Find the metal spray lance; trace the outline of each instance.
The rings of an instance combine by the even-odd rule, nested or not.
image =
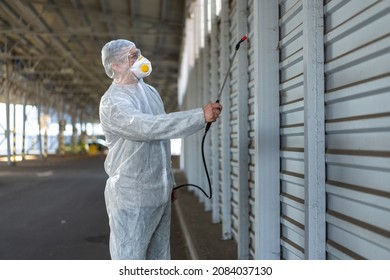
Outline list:
[[[247,37],[245,34],[236,45],[234,53],[230,61],[229,67],[224,79],[224,80],[218,95],[217,98],[216,103],[218,103],[220,102],[220,98],[221,96],[225,85],[233,63],[234,59],[241,44],[242,43],[247,39]],[[207,124],[205,130],[205,134],[207,133],[212,123],[210,122],[208,123]]]

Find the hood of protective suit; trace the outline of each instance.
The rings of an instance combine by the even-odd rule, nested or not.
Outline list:
[[[121,84],[125,84],[134,83],[137,81],[133,75],[130,69],[129,64],[129,59],[128,57],[130,50],[136,47],[134,43],[130,41],[122,39],[118,39],[106,43],[101,52],[102,63],[106,72],[107,76],[114,80],[114,83]],[[116,65],[114,70],[113,65]]]

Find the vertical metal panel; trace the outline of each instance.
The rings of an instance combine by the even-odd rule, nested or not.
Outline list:
[[[218,159],[218,165],[217,184],[218,197],[219,195],[218,202],[218,209],[220,220],[222,223],[222,239],[224,239],[224,229],[223,222],[224,224],[223,214],[224,200],[223,196],[225,191],[224,184],[223,170],[226,164],[223,161],[223,138],[224,140],[223,133],[223,122],[222,120],[223,112],[220,117],[217,133],[217,137]],[[222,72],[221,74],[222,69],[221,64],[222,60],[221,59],[222,48],[221,44],[222,35],[221,37],[222,31],[222,12],[221,10],[217,19],[217,29],[218,31],[216,36],[217,48],[218,49],[217,54],[218,65],[216,83],[218,86],[218,92],[220,91]],[[226,104],[222,103],[223,97],[220,101],[224,106],[223,113],[226,109]]]
[[[255,57],[257,50],[254,38],[255,27],[259,26],[254,23],[255,16],[254,5],[255,5],[253,0],[249,0],[248,3],[248,39],[248,87],[248,136],[249,140],[248,147],[248,176],[249,198],[249,238],[249,251],[251,260],[255,258],[256,246],[255,236],[256,234],[256,215],[257,215],[255,207],[256,200],[255,193],[255,170],[256,168],[255,155],[255,94],[256,90],[255,87],[256,76],[255,69]]]
[[[220,216],[219,207],[220,195],[218,186],[219,178],[219,152],[220,154],[219,145],[219,140],[220,122],[216,122],[211,131],[211,136],[210,136],[212,144],[211,163],[212,163],[210,168],[211,172],[213,194],[212,203],[212,221],[215,223],[220,222]],[[209,76],[210,82],[210,88],[211,98],[213,102],[217,95],[218,89],[218,54],[218,29],[216,13],[216,5],[215,1],[211,1],[211,20],[210,53],[210,57],[211,63],[210,70],[211,72]]]
[[[221,159],[221,183],[220,187],[222,190],[222,237],[224,239],[231,239],[233,236],[233,231],[232,206],[231,202],[232,198],[231,168],[230,163],[231,159],[230,148],[230,136],[231,132],[230,121],[230,90],[228,86],[230,83],[230,78],[228,77],[226,86],[222,92],[221,103],[224,107],[220,120],[221,124],[221,142],[222,146]],[[228,70],[229,64],[229,57],[230,53],[229,44],[229,0],[222,0],[221,19],[220,50],[220,84],[222,84],[224,77]]]
[[[304,203],[304,105],[303,97],[304,95],[303,84],[303,11],[302,0],[279,0],[279,61],[280,127],[280,190],[281,222],[281,259],[304,259],[304,230],[305,226]]]
[[[255,186],[255,225],[253,230],[255,234],[254,247],[255,245],[255,259],[280,259],[280,233],[279,170],[279,104],[278,51],[276,47],[278,43],[278,3],[275,1],[255,1],[254,10],[254,25],[256,28],[252,37],[256,52],[254,55],[254,88],[256,93],[254,97],[254,115],[255,133],[254,137],[255,161],[255,170],[254,174]]]
[[[324,113],[324,80],[323,73],[324,69],[323,24],[323,0],[304,0],[303,3],[304,69],[304,109],[305,123],[304,127],[305,141],[305,208],[305,259],[325,259],[325,158]]]
[[[202,73],[203,75],[202,79],[203,83],[203,88],[201,92],[203,93],[203,97],[202,106],[208,103],[212,98],[212,94],[210,84],[210,78],[211,73],[210,69],[211,64],[210,57],[210,37],[207,30],[207,0],[204,0],[205,16],[205,36],[204,40],[205,44],[202,52],[203,56],[202,63],[203,61],[203,69]],[[211,167],[211,141],[210,137],[211,133],[206,137],[204,147],[205,159],[209,174],[211,171],[210,167]],[[200,200],[204,202],[204,206],[206,211],[211,211],[211,200],[207,198],[202,194],[200,194]],[[204,171],[202,171],[203,181],[202,187],[208,192],[209,185],[208,182],[207,177]]]
[[[237,118],[237,147],[238,165],[237,169],[238,173],[238,211],[239,217],[238,221],[239,229],[238,254],[238,259],[249,259],[249,189],[248,182],[249,178],[248,165],[249,156],[248,147],[249,142],[248,135],[248,59],[247,42],[241,45],[240,51],[237,54],[237,110],[238,115]],[[232,37],[236,42],[244,35],[246,35],[248,31],[247,18],[248,20],[247,9],[247,1],[237,1],[237,31]]]
[[[201,55],[200,59],[202,66],[202,74],[201,78],[202,88],[200,92],[202,97],[201,106],[210,102],[212,96],[210,88],[210,80],[209,78],[211,73],[210,70],[210,37],[208,31],[208,17],[207,19],[208,11],[208,0],[203,0],[203,17],[204,39],[204,46],[201,50]],[[210,134],[205,140],[204,147],[205,161],[209,172],[210,172],[211,160],[210,156],[211,150],[210,145],[211,141],[210,138]],[[211,211],[211,201],[207,198],[200,192],[198,192],[199,200],[204,203],[205,211]],[[201,175],[203,179],[201,187],[207,192],[209,187],[208,180],[204,170],[203,169]]]
[[[239,243],[238,238],[239,225],[238,222],[239,215],[238,210],[239,201],[238,180],[238,145],[237,141],[238,137],[238,100],[237,96],[238,94],[237,83],[238,79],[237,66],[237,59],[231,69],[229,84],[226,85],[230,87],[229,96],[229,105],[230,103],[229,111],[230,135],[230,148],[228,152],[230,153],[230,169],[231,191],[232,198],[231,200],[232,214],[231,212],[232,220],[232,231],[234,239]],[[236,43],[237,25],[238,18],[237,13],[237,0],[230,0],[229,5],[229,38],[228,45],[229,47],[228,58],[234,50],[232,46]]]
[[[325,22],[325,70],[326,82],[325,86],[326,122],[326,153],[327,175],[326,187],[327,195],[327,240],[326,247],[328,259],[390,259],[390,251],[390,135],[390,34],[387,28],[390,24],[390,1],[331,1],[324,6]]]

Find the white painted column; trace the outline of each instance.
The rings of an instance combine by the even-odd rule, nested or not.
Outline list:
[[[218,121],[211,127],[212,151],[211,155],[212,167],[212,179],[211,177],[213,194],[212,201],[212,222],[216,223],[220,222],[219,203],[219,195],[218,191],[219,177],[219,145],[218,132],[220,128],[220,121]],[[211,27],[210,48],[211,68],[210,66],[211,74],[211,94],[212,102],[216,100],[219,89],[218,88],[218,47],[217,42],[218,40],[217,35],[218,37],[216,10],[216,5],[215,0],[211,0]]]
[[[230,117],[230,106],[229,89],[226,85],[222,93],[220,101],[223,107],[220,119],[221,123],[222,165],[222,221],[222,239],[227,240],[232,238],[232,221],[231,214],[232,210],[231,201],[232,194],[230,173],[231,169],[230,164],[230,137],[231,129],[229,121]],[[222,84],[224,77],[228,70],[229,64],[229,8],[229,0],[222,0],[221,19],[220,44],[220,65],[221,63],[220,72],[220,84]],[[229,77],[225,84],[229,85]]]
[[[323,0],[303,0],[303,10],[304,62],[304,119],[305,123],[304,127],[305,139],[304,149],[305,153],[305,259],[325,259],[325,244],[326,240],[325,231],[325,149],[324,112],[324,54],[323,31]]]
[[[25,160],[25,152],[26,152],[25,148],[26,144],[25,142],[26,136],[26,127],[27,117],[26,113],[27,99],[27,94],[24,90],[23,95],[23,107],[22,111],[23,116],[22,133],[22,160]]]
[[[39,149],[40,159],[42,159],[44,158],[43,153],[43,147],[41,130],[42,128],[41,123],[41,119],[43,103],[43,96],[42,98],[43,93],[43,89],[42,84],[41,84],[38,82],[36,82],[36,88],[38,104],[37,107],[37,112],[38,132],[38,139]]]
[[[204,44],[202,60],[202,74],[203,91],[202,89],[203,99],[202,106],[207,103],[211,101],[212,97],[210,91],[210,50],[209,46],[208,21],[208,0],[203,0],[203,22],[202,22],[204,30]],[[211,163],[210,152],[211,154],[210,143],[211,143],[210,138],[211,133],[207,135],[204,144],[205,161],[208,169],[209,176],[211,171],[210,169]],[[206,193],[210,192],[209,191],[209,185],[205,171],[203,165],[203,160],[201,163],[203,169],[202,172],[203,179],[202,182],[202,186]],[[211,211],[211,200],[205,197],[203,193],[199,193],[204,204],[205,211]]]
[[[254,24],[255,28],[254,37],[252,42],[256,48],[254,55],[255,67],[255,181],[255,259],[280,259],[280,200],[279,196],[280,190],[280,184],[279,173],[280,169],[279,148],[279,73],[278,39],[279,37],[278,26],[278,5],[277,1],[272,0],[254,1]]]
[[[11,140],[10,136],[11,132],[10,125],[10,98],[11,92],[10,94],[11,88],[10,83],[7,82],[5,87],[6,93],[6,129],[5,134],[7,141],[7,164],[10,165],[11,165],[13,161],[11,158]],[[10,75],[9,72],[9,64],[7,64],[7,72],[6,70],[7,76],[7,80]]]

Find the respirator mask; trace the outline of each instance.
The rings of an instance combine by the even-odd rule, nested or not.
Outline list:
[[[150,61],[144,57],[145,56],[140,55],[131,67],[130,70],[138,79],[144,78],[148,76],[149,76],[152,71],[152,66]]]

